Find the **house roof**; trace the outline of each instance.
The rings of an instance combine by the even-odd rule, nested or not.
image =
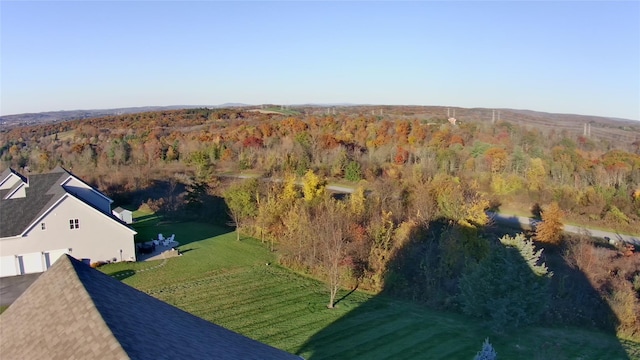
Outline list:
[[[92,268],[65,254],[24,292],[0,317],[0,347],[3,358],[11,359],[18,358],[82,359],[97,357],[107,359],[176,359],[180,358],[237,359],[301,359],[296,356],[251,339],[204,320],[152,297]]]
[[[21,234],[23,230],[50,207],[66,193],[62,186],[54,186],[60,184],[69,174],[65,172],[54,171],[46,174],[31,175],[28,179],[28,186],[26,189],[26,197],[9,199],[0,198],[0,237],[4,237],[15,236]]]
[[[8,192],[2,191],[0,202],[0,238],[20,235],[35,221],[43,215],[57,202],[61,200],[66,194],[75,195],[70,193],[61,185],[65,180],[71,176],[82,181],[64,169],[58,166],[48,173],[31,175],[23,182],[28,183],[25,197],[9,199],[3,199]],[[125,225],[110,214],[105,214],[113,220]],[[96,208],[79,197],[75,196],[88,206]]]
[[[26,178],[22,175],[13,169],[11,168],[7,168],[1,173],[0,174],[0,184],[4,181],[6,180],[9,175],[13,174],[20,178],[23,182],[26,182]]]
[[[119,213],[128,212],[132,212],[129,210],[125,209],[121,207],[115,207],[117,208],[113,209],[114,212]]]

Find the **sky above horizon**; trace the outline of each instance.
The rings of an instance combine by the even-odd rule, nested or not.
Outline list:
[[[553,2],[493,1],[445,2],[425,1],[403,2],[310,2],[126,1],[42,1],[0,1],[0,115],[45,111],[179,105],[337,103],[507,108],[613,117],[640,120],[640,1],[569,1]]]

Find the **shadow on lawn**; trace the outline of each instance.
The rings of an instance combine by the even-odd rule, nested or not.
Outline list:
[[[115,278],[119,280],[122,280],[132,276],[135,275],[136,272],[134,270],[130,269],[125,269],[127,270],[122,270],[106,274],[108,275]]]
[[[469,322],[470,317],[460,314],[459,283],[465,267],[452,269],[449,277],[437,273],[437,259],[444,257],[442,241],[456,235],[456,226],[443,218],[414,233],[406,246],[397,251],[388,264],[383,291],[311,337],[297,352],[312,360],[338,358],[361,359],[390,358],[413,358],[470,359],[481,349],[484,339],[488,337],[501,358],[576,358],[593,349],[604,352],[593,356],[623,359],[629,358],[619,340],[615,339],[615,331],[619,322],[608,305],[593,288],[583,273],[567,264],[563,259],[561,249],[545,249],[543,260],[554,275],[546,282],[549,289],[548,304],[537,323],[531,327],[523,326],[514,331],[489,330],[490,318],[480,316]],[[497,239],[506,234],[513,235],[527,231],[514,224],[511,228],[492,226],[481,230],[482,236],[490,240],[492,249],[511,259],[512,268],[522,275],[525,283],[537,277],[516,249],[502,245]],[[495,297],[495,312],[501,312],[500,301],[514,301],[511,289],[507,286],[492,293],[484,300],[492,301]],[[606,332],[609,336],[593,334],[593,339],[584,339],[562,326],[571,326]],[[497,271],[503,277],[497,283],[519,282],[511,274]],[[414,315],[403,313],[405,307],[418,313]],[[340,298],[339,302],[348,297],[355,289]],[[517,291],[526,291],[526,286]]]
[[[145,215],[137,217],[134,220],[134,224],[140,224],[144,222],[157,217],[157,215],[155,214],[147,214],[149,215]]]
[[[159,233],[166,239],[175,233],[175,239],[181,246],[189,243],[224,234],[233,230],[228,227],[229,219],[229,210],[223,198],[212,194],[206,183],[194,181],[188,183],[182,183],[178,181],[158,180],[152,180],[149,186],[131,191],[126,191],[120,186],[109,188],[108,193],[112,194],[116,203],[126,204],[126,208],[137,209],[145,203],[156,212],[152,214],[148,214],[135,218],[132,226],[138,233],[135,237],[135,243],[141,243],[148,242],[152,240],[159,240]],[[208,227],[202,224],[209,224]]]
[[[233,231],[233,229],[199,222],[176,222],[172,223],[165,223],[159,224],[150,228],[140,228],[134,225],[134,229],[139,232],[136,236],[136,242],[146,242],[151,240],[158,239],[158,235],[162,233],[164,238],[175,235],[174,239],[178,242],[180,248],[186,245],[199,241],[225,234]],[[189,250],[179,250],[184,253]]]

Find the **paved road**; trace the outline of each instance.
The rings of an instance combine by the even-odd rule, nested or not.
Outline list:
[[[624,242],[640,246],[640,235],[630,235],[611,232],[594,229],[590,229],[585,227],[570,225],[564,225],[564,231],[569,233],[586,235],[593,237],[606,238],[617,241]],[[496,222],[504,225],[529,229],[533,228],[540,221],[532,218],[506,214],[488,212],[489,216]]]

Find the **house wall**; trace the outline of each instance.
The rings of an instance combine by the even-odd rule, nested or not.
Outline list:
[[[135,260],[134,231],[124,226],[113,219],[88,206],[81,201],[67,195],[64,199],[48,212],[42,220],[37,223],[22,237],[0,239],[0,254],[3,258],[13,255],[26,255],[35,253],[52,252],[58,254],[60,249],[70,249],[69,254],[78,259],[89,259],[88,262],[105,261],[114,259],[118,261],[125,260]],[[70,229],[70,220],[74,220],[74,229]],[[9,267],[3,259],[1,268]],[[75,228],[75,219],[78,219],[78,229]],[[46,229],[42,230],[41,222],[45,224]],[[26,257],[31,260],[33,254]],[[44,264],[44,254],[41,260]]]
[[[10,189],[19,181],[21,181],[20,177],[12,173],[4,179],[0,179],[0,190]]]
[[[14,190],[14,191],[11,195],[6,198],[8,199],[13,199],[22,198],[26,197],[26,188],[27,188],[26,184],[20,184],[18,188]]]
[[[126,210],[121,213],[121,218],[125,223],[129,224],[133,223],[132,212],[127,210]]]
[[[62,186],[69,192],[83,199],[107,214],[111,214],[111,201],[103,196],[92,188],[86,184],[71,176]]]

